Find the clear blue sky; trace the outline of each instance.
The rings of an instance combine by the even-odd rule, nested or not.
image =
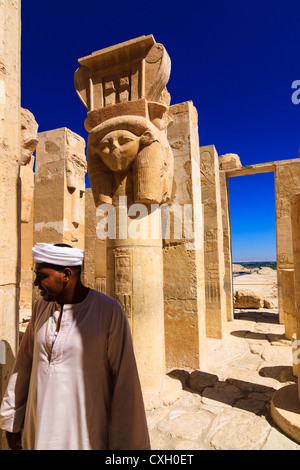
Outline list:
[[[175,2],[169,0],[145,2],[140,1],[62,0],[22,0],[22,106],[32,111],[42,131],[66,126],[87,139],[87,134],[83,125],[86,115],[86,110],[76,95],[73,83],[74,72],[79,66],[78,59],[100,49],[143,35],[153,34],[155,40],[165,46],[171,58],[172,68],[168,88],[171,95],[171,104],[192,100],[198,111],[200,146],[214,144],[219,155],[237,152],[243,165],[293,158],[297,158],[300,144],[300,105],[292,103],[292,83],[300,78],[300,0],[215,0]],[[233,248],[233,259],[275,259],[274,177],[271,173],[257,176],[230,178],[230,196]]]

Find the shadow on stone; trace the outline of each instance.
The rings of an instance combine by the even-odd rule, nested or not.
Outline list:
[[[242,310],[236,311],[234,313],[234,319],[235,319],[258,322],[263,323],[279,324],[279,315],[276,313],[274,313],[262,310],[263,309],[257,310],[252,310],[244,309],[246,310]]]
[[[259,375],[263,377],[269,377],[274,379],[282,383],[289,382],[287,381],[296,382],[297,378],[293,375],[293,367],[291,366],[277,365],[279,366],[262,367],[259,371]]]
[[[168,375],[181,381],[183,390],[200,395],[202,404],[207,408],[224,407],[231,407],[250,412],[256,415],[262,416],[263,414],[268,420],[270,416],[270,401],[276,389],[268,386],[236,379],[234,378],[228,378],[224,381],[219,380],[218,376],[214,374],[197,370],[190,372],[178,369],[170,372]],[[285,371],[277,369],[272,371],[276,376],[281,373],[287,376],[290,372],[287,367]],[[264,374],[269,371],[263,371]]]

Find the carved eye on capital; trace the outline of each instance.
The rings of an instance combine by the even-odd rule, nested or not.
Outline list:
[[[94,128],[90,133],[88,138],[87,159],[90,179],[96,204],[104,201],[108,202],[112,195],[111,173],[132,171],[133,175],[134,197],[136,202],[154,203],[161,203],[166,201],[170,198],[173,178],[173,155],[166,136],[147,119],[139,116],[122,116],[107,120]],[[101,166],[103,162],[105,167]]]

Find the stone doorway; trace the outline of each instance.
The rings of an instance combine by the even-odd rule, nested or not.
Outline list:
[[[265,313],[278,314],[278,293],[276,261],[276,227],[274,181],[274,172],[260,174],[246,175],[242,178],[230,178],[228,184],[229,189],[231,233],[232,257],[233,303],[235,316],[243,313],[248,309],[254,313]]]
[[[278,301],[279,323],[285,324],[285,336],[291,340],[296,331],[295,299],[294,286],[294,269],[293,248],[291,214],[291,197],[299,191],[300,187],[300,163],[299,159],[291,159],[264,163],[242,167],[244,166],[220,169],[220,173],[226,178],[226,190],[228,193],[228,178],[233,176],[252,175],[262,173],[274,172],[275,188],[276,235],[277,267],[278,293]],[[230,217],[228,203],[228,218]]]

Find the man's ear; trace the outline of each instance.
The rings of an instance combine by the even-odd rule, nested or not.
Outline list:
[[[67,269],[66,267],[63,271],[64,279],[64,281],[69,281],[72,275],[72,271],[71,269],[67,267]]]

